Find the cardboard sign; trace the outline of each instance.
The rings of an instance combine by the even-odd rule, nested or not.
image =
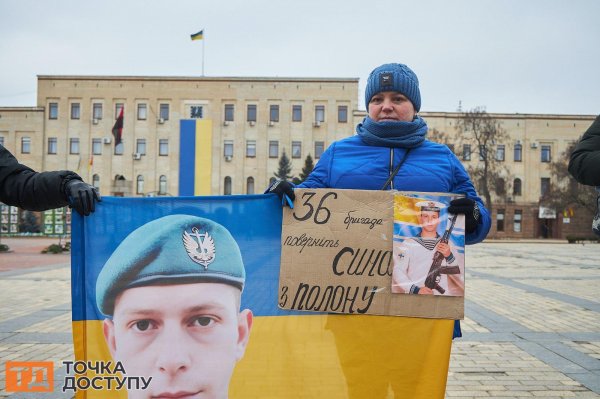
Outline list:
[[[464,315],[464,298],[438,295],[402,295],[392,293],[394,230],[394,196],[399,192],[391,191],[345,190],[331,189],[295,189],[294,209],[284,208],[281,243],[282,247],[279,289],[279,305],[282,309],[304,311],[358,314],[390,315],[435,318],[462,319]]]

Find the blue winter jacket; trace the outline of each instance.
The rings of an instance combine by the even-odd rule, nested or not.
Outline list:
[[[358,134],[333,143],[322,155],[313,171],[305,181],[296,187],[301,188],[324,188],[380,190],[394,168],[404,156],[406,149],[373,146],[365,144]],[[478,196],[468,174],[458,159],[446,146],[425,140],[422,145],[411,150],[405,162],[393,180],[390,189],[405,191],[438,192],[443,193],[460,193],[477,201],[481,216],[481,221],[475,232],[465,235],[466,244],[474,244],[482,241],[487,235],[491,225],[490,216],[482,201]]]

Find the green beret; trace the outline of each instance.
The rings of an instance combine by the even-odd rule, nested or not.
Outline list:
[[[208,219],[189,215],[170,215],[152,221],[141,226],[127,236],[116,249],[102,268],[96,283],[96,299],[98,307],[102,313],[109,316],[113,314],[116,297],[123,291],[129,288],[153,285],[180,284],[202,282],[215,282],[229,284],[242,290],[245,280],[245,271],[239,247],[229,231],[221,225]]]

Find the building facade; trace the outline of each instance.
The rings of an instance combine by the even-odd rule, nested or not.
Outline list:
[[[37,107],[0,107],[0,142],[22,162],[37,170],[73,170],[100,189],[102,195],[132,196],[177,195],[185,192],[180,183],[190,166],[182,152],[188,152],[189,143],[184,139],[184,125],[190,121],[202,121],[204,141],[196,141],[196,154],[202,154],[202,166],[210,172],[200,188],[192,192],[197,195],[248,194],[262,193],[277,172],[280,157],[285,152],[292,162],[292,174],[298,176],[309,153],[317,161],[324,150],[334,141],[354,134],[355,127],[367,113],[358,109],[358,78],[252,78],[76,76],[45,76],[38,76]],[[505,143],[498,143],[498,153],[503,155],[511,180],[511,191],[507,197],[494,199],[494,221],[491,236],[501,238],[564,237],[583,228],[585,216],[578,212],[563,219],[563,214],[552,215],[540,213],[540,199],[542,192],[552,180],[548,165],[586,130],[595,116],[581,115],[493,114],[502,124],[510,139]],[[430,128],[447,134],[452,140],[457,138],[456,122],[462,113],[421,112]],[[111,130],[122,109],[124,117],[123,142],[116,147]],[[477,157],[462,158],[466,168],[478,161]]]

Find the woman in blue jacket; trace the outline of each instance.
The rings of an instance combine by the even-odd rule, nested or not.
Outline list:
[[[368,79],[365,93],[368,115],[356,128],[356,135],[335,142],[324,152],[312,173],[298,188],[328,188],[374,190],[391,189],[407,191],[462,193],[466,197],[452,201],[448,212],[465,214],[466,244],[474,244],[482,241],[487,235],[491,225],[490,216],[474,187],[467,172],[458,159],[447,146],[426,140],[427,124],[418,114],[421,104],[418,78],[410,68],[403,64],[384,64],[373,70]],[[285,194],[294,199],[293,184],[279,180],[268,189],[281,197]]]
[[[404,191],[460,193],[466,197],[451,201],[448,211],[454,214],[460,213],[465,215],[465,244],[474,244],[482,241],[488,234],[491,224],[489,213],[477,193],[467,172],[453,152],[445,145],[426,140],[427,124],[417,113],[422,106],[417,75],[406,65],[393,63],[379,66],[372,71],[368,78],[365,94],[368,114],[356,129],[356,135],[335,142],[328,147],[307,179],[295,187],[302,188],[328,188],[374,190],[394,189]],[[293,185],[285,181],[277,181],[267,191],[294,199]],[[460,326],[457,321],[453,336],[461,337]]]
[[[477,194],[468,174],[460,162],[447,146],[426,140],[427,124],[418,114],[421,104],[418,80],[413,71],[404,64],[384,64],[373,70],[368,79],[365,93],[368,115],[356,128],[357,134],[331,144],[321,157],[315,168],[305,181],[296,187],[303,188],[328,188],[374,190],[392,189],[406,191],[461,193],[466,197],[451,201],[448,212],[465,214],[465,240],[468,245],[480,242],[486,237],[491,225],[489,213]],[[397,386],[400,380],[393,373],[403,373],[403,367],[422,367],[424,365],[412,364],[410,359],[395,358],[390,354],[395,352],[394,337],[400,336],[397,331],[390,330],[388,337],[380,337],[381,344],[371,343],[361,350],[361,323],[357,323],[355,331],[348,332],[348,322],[337,328],[336,319],[327,321],[327,327],[333,333],[340,358],[340,362],[348,383],[348,396],[352,398],[375,397],[387,397],[388,386],[385,378],[383,384],[364,380],[363,367],[369,367],[382,362],[393,362],[397,369],[389,374],[389,383],[396,394],[409,392],[411,387]],[[283,181],[277,181],[267,191],[275,193],[285,202],[285,195],[294,200],[293,185]],[[456,320],[453,337],[461,337],[460,324]]]

